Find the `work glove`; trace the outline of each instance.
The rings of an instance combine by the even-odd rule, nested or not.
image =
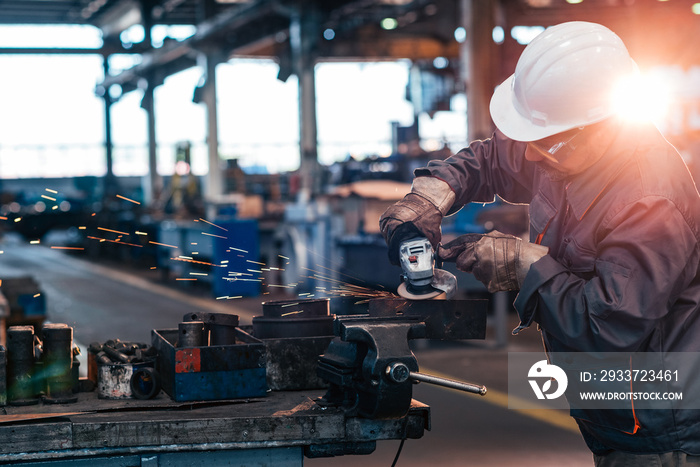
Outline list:
[[[490,292],[519,290],[532,264],[540,259],[548,253],[548,247],[523,241],[519,238],[496,231],[485,234],[466,234],[438,247],[438,257],[444,261],[455,261],[459,270],[473,273],[476,279],[483,283]]]
[[[388,208],[380,218],[380,230],[389,248],[389,259],[392,264],[399,265],[399,248],[402,242],[418,237],[426,237],[436,251],[441,238],[441,231],[440,226],[443,217],[451,207],[455,199],[455,194],[447,183],[435,177],[423,176],[414,179],[411,192],[400,201]]]

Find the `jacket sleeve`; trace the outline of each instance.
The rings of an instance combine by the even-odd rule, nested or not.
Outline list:
[[[650,340],[659,322],[679,300],[680,295],[695,278],[698,267],[698,247],[696,238],[682,215],[671,201],[662,196],[648,196],[622,209],[601,229],[591,277],[582,278],[548,255],[532,265],[515,303],[515,307],[521,319],[521,324],[514,333],[536,321],[544,331],[574,351],[595,349],[604,352],[616,352],[637,351]]]
[[[509,139],[497,130],[490,139],[473,141],[469,146],[443,161],[431,161],[427,167],[416,169],[415,176],[434,176],[448,183],[456,195],[452,213],[471,201],[482,202],[493,202],[496,195],[511,203],[528,203],[531,199],[532,184],[535,165],[524,158],[526,143],[518,142]]]

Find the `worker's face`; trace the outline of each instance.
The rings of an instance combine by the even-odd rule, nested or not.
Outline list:
[[[576,128],[571,130],[528,143],[525,154],[525,159],[536,162],[541,162],[563,173],[574,173],[581,170],[581,166],[585,161],[586,156],[585,151],[575,151],[577,139],[582,132],[583,128]]]

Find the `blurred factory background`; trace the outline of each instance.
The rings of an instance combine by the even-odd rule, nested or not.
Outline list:
[[[633,117],[651,118],[682,154],[693,174],[700,176],[700,48],[700,3],[682,0],[2,0],[0,8],[0,279],[7,291],[14,277],[29,275],[46,294],[35,310],[26,303],[19,316],[7,316],[6,326],[49,320],[69,322],[83,343],[119,336],[148,340],[148,331],[183,313],[162,311],[154,298],[149,309],[136,311],[127,297],[111,290],[98,299],[105,308],[125,306],[111,325],[112,312],[79,314],[80,288],[98,287],[97,274],[123,274],[109,281],[143,280],[149,290],[181,301],[185,310],[196,306],[227,307],[248,324],[260,302],[273,297],[332,297],[332,313],[350,314],[358,301],[395,292],[401,269],[389,264],[377,222],[383,210],[409,192],[413,169],[455,153],[473,139],[490,137],[493,129],[487,106],[494,88],[513,72],[518,57],[529,41],[548,26],[573,19],[603,23],[623,38],[643,75],[638,87],[620,93],[620,104]],[[442,400],[461,413],[434,410],[431,446],[440,446],[434,458],[441,465],[588,465],[590,456],[568,421],[517,414],[479,402],[450,395]],[[458,276],[459,298],[487,298],[489,305],[488,336],[484,344],[422,350],[428,363],[443,372],[459,378],[464,363],[469,377],[503,387],[507,352],[514,345],[539,350],[538,336],[512,341],[512,296],[488,294],[471,276],[451,269]],[[445,236],[496,229],[521,236],[528,229],[526,208],[498,203],[468,206],[444,221]],[[403,465],[426,465],[431,462],[420,440],[405,449]],[[389,466],[397,444],[360,460]],[[52,281],[67,279],[65,268],[89,268],[64,288]],[[522,436],[544,437],[554,440],[540,451]],[[427,403],[440,403],[439,389],[426,388]],[[332,465],[357,465],[353,455]],[[514,448],[498,448],[502,434]],[[330,465],[311,459],[309,465]]]

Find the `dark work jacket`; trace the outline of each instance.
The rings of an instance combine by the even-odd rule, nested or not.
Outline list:
[[[455,209],[470,201],[489,202],[497,195],[509,202],[529,204],[530,240],[549,247],[549,254],[532,265],[514,304],[522,322],[515,333],[535,322],[539,323],[548,352],[700,352],[700,197],[682,158],[652,125],[626,125],[611,119],[603,123],[591,144],[605,154],[589,168],[569,178],[553,177],[538,163],[524,159],[526,143],[511,141],[497,131],[489,140],[477,141],[445,161],[431,161],[427,167],[416,170],[416,176],[431,175],[446,181],[456,194]],[[700,410],[636,410],[631,406],[623,410],[571,410],[590,449],[599,455],[613,449],[641,453],[680,450],[700,456]]]

